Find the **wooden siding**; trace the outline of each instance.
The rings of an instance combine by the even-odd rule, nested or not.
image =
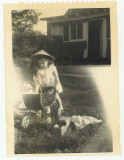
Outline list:
[[[78,58],[84,58],[84,49],[88,48],[87,47],[87,42],[85,41],[77,41],[79,42],[76,41],[74,42],[64,42],[63,45],[63,57],[67,57]]]

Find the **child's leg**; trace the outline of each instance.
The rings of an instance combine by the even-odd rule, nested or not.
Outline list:
[[[48,116],[51,112],[51,111],[50,107],[47,107],[46,109],[46,113]]]
[[[49,130],[51,127],[51,120],[52,122],[50,115],[51,111],[49,106],[48,108],[46,108],[45,112],[46,110],[46,115],[47,127]]]
[[[56,95],[56,99],[58,103],[59,107],[58,108],[58,116],[61,116],[61,111],[63,111],[63,109],[62,102],[58,93]]]

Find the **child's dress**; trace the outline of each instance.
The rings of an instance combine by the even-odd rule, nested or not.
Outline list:
[[[51,65],[47,68],[45,69],[38,69],[37,71],[37,75],[35,76],[33,76],[33,79],[36,86],[38,84],[42,87],[46,87],[51,86],[55,87],[57,92],[60,93],[63,91],[61,84],[59,80],[58,74],[55,66],[53,64]]]

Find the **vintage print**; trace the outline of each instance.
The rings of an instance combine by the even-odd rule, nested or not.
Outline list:
[[[7,122],[7,151],[9,156],[38,155],[47,155],[51,154],[70,155],[76,154],[87,155],[116,155],[120,153],[119,130],[119,110],[118,87],[118,70],[117,29],[116,2],[94,2],[96,3],[66,4],[41,4],[37,5],[19,4],[7,4],[4,9],[5,17],[5,49],[6,71],[6,100]]]

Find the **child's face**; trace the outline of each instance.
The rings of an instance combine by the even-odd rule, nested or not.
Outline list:
[[[48,60],[44,58],[43,58],[39,60],[38,59],[38,63],[40,68],[44,68],[48,67]]]

